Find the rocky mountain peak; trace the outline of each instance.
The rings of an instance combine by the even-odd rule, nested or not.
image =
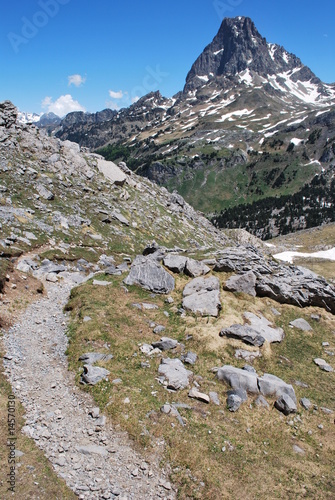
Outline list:
[[[246,71],[265,77],[277,74],[304,70],[301,76],[303,80],[317,79],[313,73],[303,65],[299,58],[289,53],[282,47],[276,44],[268,43],[265,38],[261,36],[252,20],[247,17],[239,17],[233,18],[225,18],[222,23],[218,32],[211,43],[207,46],[195,62],[187,76],[184,92],[196,89],[214,78],[221,77],[232,78]]]

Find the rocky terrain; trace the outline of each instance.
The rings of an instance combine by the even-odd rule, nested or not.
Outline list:
[[[54,471],[79,498],[204,498],[300,496],[331,498],[334,490],[334,335],[335,287],[319,275],[304,268],[277,262],[269,255],[276,250],[241,232],[225,234],[184,201],[183,197],[134,174],[125,163],[114,164],[72,142],[59,140],[34,126],[17,123],[17,109],[9,101],[0,104],[1,232],[1,300],[0,317],[3,325],[19,306],[16,290],[28,279],[41,280],[44,292],[1,334],[5,371],[14,393],[26,409],[23,432],[37,443],[52,465]],[[30,455],[17,455],[17,477]],[[35,483],[36,495],[43,495]]]

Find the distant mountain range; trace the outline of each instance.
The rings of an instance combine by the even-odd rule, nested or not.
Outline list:
[[[247,206],[265,198],[296,194],[317,175],[321,175],[329,188],[335,164],[335,85],[323,83],[300,59],[277,44],[266,42],[249,17],[224,18],[218,33],[193,64],[187,75],[184,89],[172,98],[165,98],[158,92],[150,93],[128,108],[118,111],[106,110],[93,114],[79,112],[69,113],[56,130],[57,137],[74,141],[93,150],[98,149],[107,157],[115,161],[126,160],[131,168],[170,189],[177,189],[193,206],[211,215],[242,204]],[[287,228],[305,228],[307,223],[302,213],[288,222]],[[282,230],[282,222],[274,220],[260,236],[276,234]],[[333,203],[328,198],[321,201],[320,209]]]

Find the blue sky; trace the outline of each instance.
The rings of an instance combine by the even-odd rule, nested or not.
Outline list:
[[[197,57],[216,34],[223,17],[248,16],[252,18],[261,34],[270,42],[277,43],[294,53],[325,82],[335,82],[335,31],[333,27],[335,15],[335,0],[325,0],[321,3],[309,0],[179,0],[162,1],[158,0],[119,0],[11,0],[2,3],[0,22],[0,58],[2,73],[0,84],[0,100],[9,99],[23,111],[40,113],[50,110],[62,115],[72,110],[81,109],[92,112],[109,107],[115,108],[127,106],[137,98],[153,90],[160,90],[163,95],[170,97],[183,88],[187,73]]]

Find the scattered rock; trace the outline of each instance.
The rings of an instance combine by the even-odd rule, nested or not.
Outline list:
[[[332,367],[324,360],[320,358],[315,358],[313,362],[323,370],[327,372],[332,372],[334,371]]]
[[[195,260],[191,258],[187,258],[184,273],[193,278],[208,274],[210,272],[210,268],[207,265],[200,261]]]
[[[293,401],[296,405],[296,397],[295,392],[292,385],[286,383],[281,379],[271,374],[265,373],[263,376],[258,378],[258,384],[260,393],[267,397],[268,396],[278,397],[284,394],[289,396]]]
[[[261,357],[261,354],[259,350],[255,351],[250,351],[242,349],[237,349],[235,352],[235,357],[238,359],[243,359],[248,362],[253,362],[256,358]]]
[[[200,392],[194,387],[192,387],[188,394],[189,397],[192,398],[196,399],[200,401],[208,404],[210,401],[210,397],[206,394]]]
[[[304,319],[303,318],[299,318],[295,320],[290,322],[290,325],[294,327],[303,331],[311,331],[312,329],[312,328],[308,322]]]
[[[264,397],[263,395],[260,395],[256,398],[255,402],[256,406],[265,408],[269,409],[270,407],[269,403],[267,401]]]
[[[166,358],[161,360],[161,363],[158,369],[158,373],[166,379],[167,383],[167,387],[176,390],[185,389],[189,384],[189,379],[193,373],[185,368],[183,364],[179,359],[174,359]]]
[[[82,454],[87,455],[96,454],[101,455],[107,457],[108,455],[108,450],[104,447],[96,445],[83,445],[77,447],[77,451]]]
[[[165,326],[161,325],[157,325],[153,330],[154,335],[155,334],[159,334],[166,330]]]
[[[288,394],[283,394],[276,400],[275,404],[275,408],[281,412],[285,415],[288,415],[297,411],[297,407],[296,404]]]
[[[220,402],[219,397],[217,393],[218,392],[215,392],[211,391],[210,393],[209,391],[209,396],[212,403],[218,406],[220,405]]]
[[[90,365],[84,365],[84,371],[82,375],[82,381],[87,384],[91,385],[95,385],[100,381],[106,378],[110,373],[109,371],[103,368]]]
[[[186,353],[188,354],[182,356],[182,358],[181,358],[184,363],[193,365],[196,363],[197,359],[197,354],[193,352],[190,351]]]
[[[221,338],[222,337],[226,336],[226,337],[240,340],[250,345],[261,347],[265,342],[265,338],[261,335],[253,328],[247,325],[234,324],[227,328],[222,329],[219,334]]]
[[[153,348],[157,348],[163,351],[164,351],[177,348],[178,343],[179,342],[175,340],[167,337],[163,337],[159,340],[161,341],[153,342],[152,344]]]
[[[258,379],[257,374],[251,373],[244,370],[227,365],[226,365],[218,369],[217,374],[217,379],[227,383],[234,389],[243,389],[248,392],[258,394],[259,392],[258,383]]]

